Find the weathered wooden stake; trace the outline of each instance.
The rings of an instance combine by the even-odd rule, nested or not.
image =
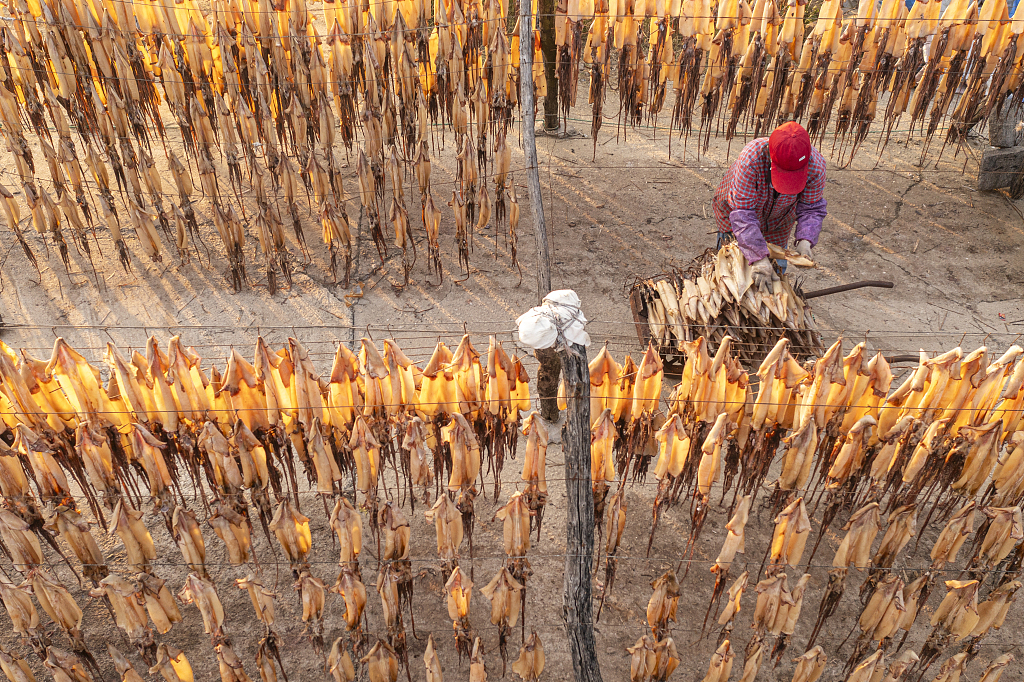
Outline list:
[[[535,134],[536,118],[533,73],[533,28],[532,3],[528,0],[520,0],[519,21],[520,45],[529,47],[520,49],[520,98],[523,115],[521,123],[524,154],[526,162],[528,191],[534,219],[534,228],[537,251],[537,294],[538,304],[552,289],[550,266],[550,258],[540,184]],[[558,420],[557,397],[557,384],[560,369],[556,353],[552,350],[546,349],[535,352],[540,365],[538,372],[538,390],[542,417],[552,423]]]
[[[540,412],[543,419],[552,424],[559,420],[559,411],[557,397],[558,383],[561,370],[561,363],[559,355],[553,348],[535,350],[534,354],[539,364],[537,372],[537,392],[539,400]]]
[[[567,415],[562,434],[568,505],[566,556],[564,575],[563,614],[576,682],[601,682],[593,623],[592,584],[592,561],[594,546],[594,503],[591,482],[590,393],[590,381],[586,348],[578,344],[570,344],[560,337],[558,347],[566,389]]]
[[[530,0],[520,0],[519,18],[520,48],[520,98],[522,115],[521,128],[525,159],[528,191],[534,219],[534,228],[537,250],[537,296],[539,301],[551,291],[550,259],[539,178],[539,170],[535,136],[536,117],[533,72],[533,20]]]
[[[559,98],[559,82],[556,73],[557,52],[555,30],[555,18],[556,4],[555,0],[539,0],[538,7],[538,22],[541,35],[541,50],[544,60],[546,87],[546,92],[544,104],[544,129],[547,134],[558,134],[560,125],[558,102]],[[562,4],[563,10],[568,6]]]

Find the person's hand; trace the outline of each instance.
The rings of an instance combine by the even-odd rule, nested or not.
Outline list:
[[[795,251],[809,260],[813,260],[812,244],[807,240],[802,239],[795,241],[794,248]]]
[[[753,283],[755,287],[771,288],[774,273],[774,269],[769,258],[765,257],[757,261],[751,265],[751,271]]]

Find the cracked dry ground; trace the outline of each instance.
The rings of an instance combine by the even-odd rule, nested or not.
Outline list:
[[[149,334],[157,334],[163,345],[172,332],[219,364],[233,345],[249,356],[257,333],[276,345],[293,333],[302,339],[321,372],[328,373],[335,344],[371,333],[376,340],[393,335],[413,360],[424,364],[438,338],[454,344],[465,326],[475,332],[496,331],[511,346],[514,317],[536,302],[534,238],[523,173],[515,174],[523,215],[518,242],[523,275],[510,265],[503,238],[491,229],[475,237],[469,276],[461,282],[451,214],[445,206],[441,234],[444,283],[428,273],[414,177],[407,177],[406,195],[420,254],[409,285],[403,286],[399,255],[380,268],[364,219],[352,275],[366,293],[361,299],[331,281],[317,223],[300,207],[313,260],[296,266],[292,287],[269,295],[253,232],[247,237],[249,287],[231,294],[225,258],[205,203],[197,208],[208,255],[181,266],[170,252],[159,265],[139,259],[136,237],[126,229],[134,260],[131,274],[121,270],[105,230],[100,230],[96,278],[72,246],[72,274],[66,274],[58,256],[30,229],[27,235],[44,268],[38,277],[6,232],[0,233],[0,310],[5,322],[37,325],[3,330],[4,341],[47,358],[56,332],[98,364],[107,341],[140,350]],[[867,337],[870,347],[892,353],[945,350],[961,342],[968,351],[983,342],[1000,352],[1024,329],[1022,304],[1024,219],[1002,194],[973,192],[981,142],[975,139],[968,163],[947,151],[941,163],[919,167],[920,144],[897,132],[880,158],[873,133],[848,168],[829,163],[829,217],[816,252],[821,268],[802,275],[806,291],[869,278],[894,281],[893,290],[867,289],[815,300],[815,313],[823,329],[845,331],[852,343]],[[589,138],[537,139],[552,255],[554,287],[572,287],[580,294],[595,343],[609,342],[616,357],[639,352],[625,291],[633,276],[653,274],[672,264],[682,265],[715,241],[710,202],[714,187],[743,143],[713,140],[706,155],[695,158],[695,136],[686,147],[676,138],[670,158],[665,130],[632,129],[616,143],[614,120],[607,120],[598,138],[596,162]],[[606,680],[627,679],[625,649],[639,638],[651,580],[678,563],[690,525],[687,504],[665,510],[650,563],[643,558],[650,529],[654,479],[631,488],[624,554],[637,560],[623,561],[598,632],[598,649]],[[565,507],[560,448],[552,446],[548,458],[552,487],[542,538],[531,552],[535,575],[528,596],[528,628],[538,627],[548,653],[547,680],[566,679],[571,669],[559,623]],[[699,681],[714,649],[714,638],[693,644],[714,581],[704,565],[696,565],[686,578],[676,639],[685,660],[673,680]],[[429,572],[417,580],[416,627],[436,635],[447,679],[464,679],[468,668],[456,658],[448,619],[439,592],[444,578]],[[296,679],[318,679],[318,666],[297,622],[297,602],[283,573],[279,583],[286,663]],[[234,572],[217,574],[228,616],[249,672],[258,637],[247,598],[229,585]],[[493,558],[475,562],[477,584],[486,584],[498,566],[502,527],[491,519],[496,506],[481,499],[477,511],[477,553]],[[823,682],[837,680],[854,644],[833,652],[857,620],[856,578],[830,626],[826,646],[832,661]],[[192,611],[173,642],[188,651],[202,679],[216,679],[216,663]],[[440,205],[450,197],[455,175],[451,134],[434,160],[435,198]],[[789,652],[800,655],[825,585],[825,571],[815,568],[802,623]],[[756,569],[772,532],[771,515],[752,513],[746,560]],[[487,604],[474,594],[473,621],[488,650],[491,680],[500,677],[494,630],[486,621]],[[726,512],[714,507],[694,556],[712,560],[721,545]],[[1009,626],[995,635],[965,675],[975,681],[987,663],[1020,640]],[[418,509],[412,518],[415,554],[428,566],[435,555],[433,532]],[[87,600],[87,639],[104,637],[111,626],[99,603]],[[765,666],[758,679],[788,682],[794,669],[787,655],[774,671]],[[746,644],[753,601],[748,599],[734,638],[737,650]],[[585,134],[591,128],[583,95],[568,125]],[[411,640],[413,676],[422,680],[423,641]],[[937,529],[928,529],[911,564],[924,563]],[[317,538],[329,532],[321,510],[308,504]],[[337,637],[341,606],[331,602],[327,638]],[[521,462],[506,462],[505,491],[514,490]],[[524,166],[517,135],[512,134],[513,170]],[[829,558],[840,538],[829,534],[820,555]],[[357,190],[353,166],[343,169],[347,191]],[[330,566],[335,550],[325,542],[318,557]],[[177,549],[163,534],[161,551],[177,558]],[[185,573],[168,570],[166,577],[179,587]],[[1006,679],[1020,679],[1022,665],[1014,662]],[[169,325],[220,325],[215,328],[172,329]],[[99,325],[103,329],[51,327],[60,324]],[[918,632],[909,644],[918,650],[927,632]],[[0,632],[10,633],[6,616],[0,613]],[[477,348],[486,350],[486,336],[474,337]],[[117,562],[117,542],[104,547]],[[1009,622],[1019,622],[1021,605],[1015,606]],[[300,259],[289,230],[289,249]],[[371,610],[380,607],[371,592]]]

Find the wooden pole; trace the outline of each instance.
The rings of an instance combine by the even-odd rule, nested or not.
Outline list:
[[[553,348],[534,350],[535,356],[539,364],[537,375],[537,390],[541,415],[548,423],[555,424],[559,418],[559,412],[557,396],[558,384],[561,368],[561,363],[559,355]]]
[[[539,177],[539,167],[536,148],[535,131],[536,119],[533,74],[533,24],[531,0],[520,0],[519,17],[520,51],[520,98],[522,115],[521,128],[525,159],[528,191],[534,219],[534,227],[537,250],[537,273],[538,303],[551,291],[550,259]]]
[[[533,21],[531,0],[520,0],[519,12],[520,60],[520,98],[522,115],[521,124],[529,196],[534,219],[534,228],[537,251],[537,298],[539,304],[552,289],[550,258],[539,177],[539,168],[535,136],[536,117],[533,72]],[[542,417],[550,423],[558,421],[557,394],[558,379],[561,368],[557,353],[551,348],[534,352],[539,363],[538,376],[538,390]]]
[[[546,93],[544,103],[544,129],[547,134],[557,134],[559,127],[559,111],[558,107],[559,93],[559,81],[556,74],[557,50],[555,38],[555,18],[556,4],[555,0],[538,0],[538,23],[540,31],[541,50],[544,60],[546,87]]]
[[[569,343],[560,338],[558,349],[566,388],[567,416],[562,435],[567,493],[567,537],[564,576],[563,615],[576,682],[602,682],[597,656],[593,620],[592,589],[592,563],[595,523],[593,494],[591,483],[590,379],[586,349],[583,345]]]

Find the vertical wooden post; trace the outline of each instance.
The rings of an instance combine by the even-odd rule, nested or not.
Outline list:
[[[556,68],[558,56],[555,41],[555,16],[556,4],[555,0],[538,0],[538,23],[541,35],[541,49],[544,59],[546,87],[546,94],[544,104],[544,128],[547,133],[557,132],[559,128],[559,81],[556,74]]]
[[[521,128],[525,159],[528,191],[533,214],[537,253],[537,276],[538,302],[551,291],[550,259],[539,178],[539,167],[536,148],[535,131],[536,119],[533,74],[533,28],[531,0],[520,0],[519,17],[520,49],[520,98],[522,115]]]
[[[539,304],[552,289],[550,266],[550,258],[539,177],[539,166],[537,156],[535,134],[536,118],[533,73],[533,28],[531,0],[520,0],[519,15],[520,49],[520,97],[522,116],[521,125],[529,196],[534,219],[534,228],[537,252],[537,298]],[[540,365],[538,372],[538,391],[542,417],[552,423],[558,420],[557,395],[557,386],[560,369],[557,353],[551,348],[535,352]]]
[[[541,415],[543,419],[552,424],[557,422],[559,418],[559,410],[557,402],[557,395],[558,383],[561,370],[561,363],[559,355],[553,348],[535,350],[534,354],[539,364],[537,375],[537,392]]]
[[[578,344],[570,344],[560,337],[558,349],[566,388],[567,416],[562,435],[567,493],[567,535],[563,601],[563,613],[576,682],[601,682],[593,623],[592,586],[592,566],[595,520],[591,475],[590,380],[586,348]]]

